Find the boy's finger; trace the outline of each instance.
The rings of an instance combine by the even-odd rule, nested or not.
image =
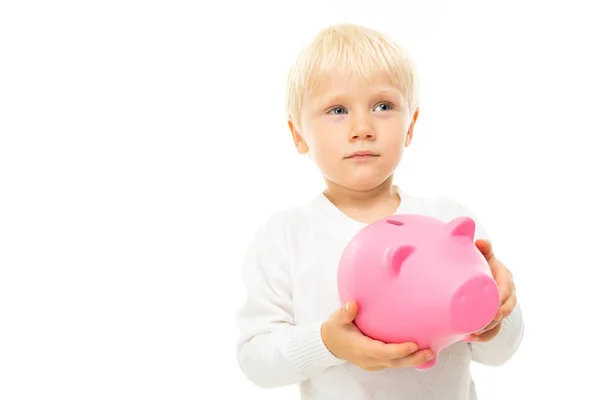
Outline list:
[[[434,353],[429,349],[424,349],[419,351],[402,358],[391,360],[388,365],[391,368],[415,367],[424,363],[430,360],[434,357]]]
[[[358,309],[357,304],[353,301],[348,301],[342,308],[337,311],[337,318],[340,323],[346,325],[352,323],[356,317]]]
[[[480,335],[472,335],[471,341],[472,340],[476,342],[486,342],[490,340],[496,336],[499,331],[501,327],[501,324],[498,324],[498,325],[491,329],[484,332]]]
[[[484,328],[474,333],[473,336],[479,336],[484,333],[495,328],[497,325],[501,323],[501,321],[498,321],[494,320]]]
[[[483,239],[479,239],[475,241],[476,248],[477,247],[485,258],[486,260],[490,261],[494,256],[491,243],[489,240]]]
[[[500,308],[500,313],[501,313],[503,317],[505,317],[511,314],[516,306],[517,298],[516,294],[513,292],[512,294],[507,300]]]
[[[410,342],[395,344],[388,344],[378,341],[372,341],[370,346],[369,353],[369,357],[379,360],[391,360],[406,357],[419,350],[416,343]]]
[[[500,303],[502,307],[514,293],[514,287],[512,281],[512,276],[509,274],[507,269],[503,268],[499,271],[496,277],[496,281],[498,286],[500,290]]]

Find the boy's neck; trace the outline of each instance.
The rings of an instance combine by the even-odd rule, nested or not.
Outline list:
[[[349,217],[357,221],[364,223],[370,223],[395,213],[400,204],[400,197],[397,188],[393,183],[393,177],[390,177],[380,185],[368,191],[354,191],[340,186],[330,181],[326,181],[327,187],[323,193],[329,200],[334,205]]]

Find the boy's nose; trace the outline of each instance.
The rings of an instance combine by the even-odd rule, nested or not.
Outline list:
[[[374,132],[370,131],[365,131],[363,132],[357,133],[352,136],[353,141],[358,140],[373,140],[375,137]]]
[[[366,122],[362,122],[355,125],[353,130],[351,133],[351,141],[362,140],[371,140],[375,139],[375,132],[372,126]]]

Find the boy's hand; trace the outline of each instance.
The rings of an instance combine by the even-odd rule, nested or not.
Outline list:
[[[353,322],[358,312],[358,308],[356,302],[349,302],[346,307],[340,309],[333,313],[327,321],[322,324],[321,335],[325,345],[333,355],[368,371],[375,371],[387,368],[411,367],[419,365],[429,360],[433,355],[432,351],[428,349],[417,351],[416,343],[386,344],[363,335]]]
[[[500,307],[493,321],[480,331],[472,335],[470,339],[479,342],[486,342],[491,340],[500,332],[502,320],[513,312],[517,302],[516,291],[512,274],[494,255],[490,241],[480,239],[475,242],[475,244],[487,260],[494,278],[500,289]]]

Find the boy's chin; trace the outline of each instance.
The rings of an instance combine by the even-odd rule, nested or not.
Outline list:
[[[373,190],[378,188],[385,184],[391,176],[357,175],[345,179],[341,182],[339,184],[349,190],[360,192],[365,192]]]

